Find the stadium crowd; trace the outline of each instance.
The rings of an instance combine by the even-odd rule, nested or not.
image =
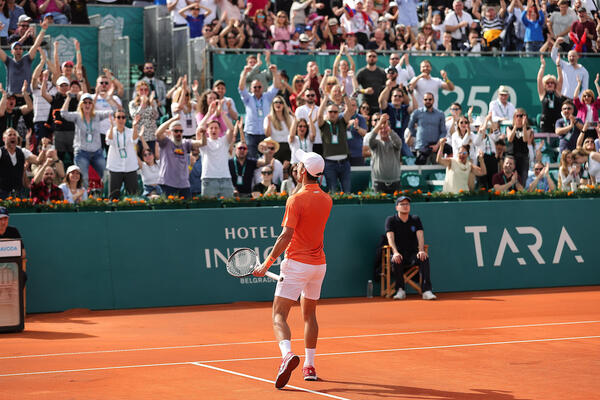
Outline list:
[[[56,48],[52,58],[40,48],[48,24],[74,22],[73,11],[80,2],[52,0],[16,4],[14,0],[0,0],[0,27],[3,43],[10,44],[10,54],[0,50],[7,71],[6,90],[0,86],[0,129],[3,133],[0,160],[0,198],[31,196],[35,202],[64,199],[74,203],[99,194],[105,185],[111,199],[126,195],[159,196],[163,195],[220,197],[254,196],[294,190],[296,149],[322,153],[326,163],[322,184],[332,191],[351,192],[351,166],[371,165],[374,191],[392,193],[401,188],[401,163],[441,164],[447,168],[443,191],[454,192],[481,187],[498,190],[553,190],[555,186],[531,127],[535,118],[510,101],[508,88],[500,85],[488,115],[474,117],[470,108],[466,113],[454,102],[447,117],[437,107],[440,89],[452,91],[455,87],[445,70],[434,78],[428,59],[412,67],[409,54],[427,55],[436,50],[445,55],[486,50],[535,52],[549,50],[559,76],[546,75],[543,55],[537,77],[541,114],[539,130],[560,136],[560,166],[556,183],[563,191],[600,180],[600,129],[597,124],[600,101],[590,88],[590,78],[600,96],[599,77],[591,75],[577,60],[587,52],[598,51],[598,16],[593,1],[510,2],[431,1],[423,7],[413,0],[395,2],[281,1],[248,0],[247,4],[211,0],[166,2],[176,25],[190,24],[190,35],[204,36],[214,47],[267,50],[248,55],[237,82],[217,81],[202,93],[196,77],[181,76],[171,88],[156,76],[153,63],[145,63],[131,99],[123,98],[124,85],[106,68],[94,83],[87,81],[79,45],[76,41],[76,60],[59,63]],[[305,74],[290,77],[271,62],[269,55],[328,49],[338,53],[332,66],[321,71],[315,61],[307,62]],[[237,110],[230,91],[238,91],[245,110]],[[367,66],[356,71],[355,58],[364,56]],[[39,51],[41,62],[32,70],[33,61]],[[561,58],[560,51],[568,51],[567,61]],[[40,22],[37,36],[32,21]],[[380,50],[399,50],[384,56]]]

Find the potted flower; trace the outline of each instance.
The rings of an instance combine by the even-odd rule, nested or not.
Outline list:
[[[114,205],[116,210],[146,210],[150,209],[149,203],[146,199],[142,198],[125,198],[117,201]]]
[[[260,206],[285,206],[288,196],[286,192],[270,194],[262,194],[258,197],[258,201]]]
[[[77,207],[80,212],[103,211],[112,211],[112,206],[111,202],[107,199],[102,198],[98,197],[98,198],[91,197],[79,203]]]
[[[70,203],[66,200],[52,200],[45,203],[41,203],[36,206],[43,212],[74,212],[78,210],[75,205]]]
[[[223,199],[222,204],[224,208],[243,207],[257,207],[259,204],[259,200],[248,197],[241,197],[237,196],[235,197],[227,198]]]
[[[4,200],[0,200],[0,206],[6,207],[10,213],[34,213],[38,211],[38,210],[35,206],[30,198],[22,198],[10,196]]]
[[[330,195],[333,201],[333,204],[359,204],[361,199],[357,196],[351,193],[339,192],[337,192]]]
[[[188,208],[222,208],[222,202],[226,199],[222,196],[219,198],[214,197],[194,196],[188,203]]]
[[[161,196],[151,200],[150,202],[152,209],[182,209],[187,208],[187,203],[184,197],[180,196],[169,195],[167,196]]]

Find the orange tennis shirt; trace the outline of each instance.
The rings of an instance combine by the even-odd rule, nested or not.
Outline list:
[[[289,198],[286,205],[286,208],[282,223],[282,227],[294,228],[294,232],[291,240],[286,250],[286,258],[292,259],[299,262],[314,265],[326,264],[325,255],[323,248],[324,231],[332,206],[332,199],[328,194],[322,191],[317,183],[304,186],[300,191]]]

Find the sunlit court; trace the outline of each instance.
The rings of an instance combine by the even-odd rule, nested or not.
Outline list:
[[[3,335],[0,344],[0,398],[8,399],[302,399],[593,399],[599,391],[600,292],[596,286],[563,288],[451,293],[442,293],[437,301],[423,301],[415,294],[402,301],[380,298],[322,299],[318,311],[320,330],[316,361],[319,381],[306,383],[297,369],[283,390],[274,389],[274,379],[281,358],[271,328],[271,302],[186,307],[104,311],[73,310],[57,313],[28,315],[23,333]],[[302,322],[299,307],[292,307],[289,320],[292,331],[292,350],[303,355]]]

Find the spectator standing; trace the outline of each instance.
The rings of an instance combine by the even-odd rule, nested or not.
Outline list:
[[[248,196],[251,194],[253,177],[254,177],[254,173],[257,167],[257,160],[247,158],[248,148],[245,141],[240,141],[235,146],[235,153],[233,158],[229,159],[229,168],[234,188],[233,195],[236,196]]]
[[[52,96],[48,93],[48,71],[44,71],[42,75],[41,94],[44,99],[50,104],[50,111],[47,123],[54,132],[54,144],[58,153],[59,158],[64,161],[67,161],[67,154],[69,163],[74,161],[73,146],[75,130],[75,126],[72,122],[65,120],[62,116],[60,111],[67,97],[77,98],[76,91],[71,92],[69,80],[63,76],[59,77],[56,82],[57,92]],[[69,103],[68,111],[72,112],[77,110],[77,102],[74,101]]]
[[[574,104],[577,111],[577,117],[583,121],[585,125],[583,132],[586,137],[591,137],[595,139],[598,137],[594,127],[598,125],[600,105],[600,98],[596,99],[592,90],[590,89],[584,91],[581,96],[581,100],[579,99],[579,95],[581,83],[581,79],[578,79],[578,85],[574,94]],[[600,97],[600,85],[599,82],[600,76],[598,73],[594,82],[598,93]]]
[[[562,117],[557,120],[555,126],[555,133],[560,137],[559,144],[559,150],[561,153],[566,150],[574,151],[577,146],[576,144],[580,134],[583,130],[584,123],[581,119],[576,117],[575,112],[575,107],[572,101],[568,100],[561,105],[561,115]]]
[[[503,162],[502,166],[502,170],[493,176],[492,181],[494,191],[507,192],[513,190],[518,191],[523,190],[523,186],[519,181],[519,175],[515,169],[515,161],[514,157],[510,155],[506,155]]]
[[[379,99],[380,110],[389,116],[389,125],[401,139],[403,143],[402,148],[402,154],[408,157],[412,157],[412,153],[409,148],[402,139],[405,131],[408,126],[410,115],[416,107],[417,102],[413,91],[410,95],[412,98],[412,105],[408,97],[408,91],[399,86],[395,86],[395,79],[392,73],[387,75],[392,79],[388,79],[385,89],[381,93]],[[388,70],[396,71],[394,67],[389,67]],[[388,101],[391,94],[391,102]]]
[[[537,0],[528,0],[527,10],[523,11],[521,15],[521,20],[525,27],[525,35],[524,39],[526,52],[538,52],[544,43],[544,38],[543,31],[545,18],[544,13],[540,8]]]
[[[315,139],[316,134],[315,129],[315,124],[317,117],[315,111],[314,119],[307,120],[303,119],[299,120],[295,118],[292,126],[288,140],[291,152],[291,164],[296,164],[299,162],[295,154],[298,149],[300,149],[307,153],[312,152],[313,146],[313,142]],[[312,114],[309,114],[309,118],[312,118]]]
[[[569,9],[570,4],[569,0],[560,0],[558,3],[559,11],[555,11],[549,16],[547,24],[548,34],[551,39],[555,40],[559,37],[563,37],[563,42],[559,44],[561,51],[568,51],[572,48],[572,44],[570,42],[569,33],[574,22],[577,21],[577,14],[570,7]]]
[[[389,62],[391,67],[397,69],[396,84],[399,85],[408,86],[411,80],[415,77],[415,73],[413,68],[409,62],[409,53],[405,53],[401,58],[398,53],[394,53],[390,55]]]
[[[477,136],[471,130],[469,118],[464,115],[458,118],[456,131],[452,134],[450,139],[451,143],[453,157],[458,159],[458,156],[461,151],[461,147],[465,147],[469,149],[469,153],[468,157],[474,165],[477,160],[477,152],[475,144],[477,141]]]
[[[150,92],[150,87],[147,81],[141,80],[136,83],[135,90],[136,90],[135,97],[129,102],[129,113],[132,118],[139,116],[139,124],[142,135],[149,148],[152,152],[155,152],[155,148],[156,138],[155,134],[157,126],[156,121],[159,115],[154,91]]]
[[[192,3],[180,9],[178,12],[179,15],[186,20],[189,30],[190,38],[194,38],[202,36],[202,32],[206,17],[211,14],[211,10],[208,8],[200,5],[200,1]],[[188,15],[188,9],[190,12]]]
[[[483,176],[487,174],[482,151],[478,156],[481,167],[474,165],[470,159],[470,145],[461,145],[452,158],[443,158],[443,148],[447,138],[441,138],[436,160],[438,164],[446,166],[446,173],[442,192],[447,193],[459,193],[474,190],[475,184],[475,175],[479,176]]]
[[[577,188],[580,180],[580,174],[579,174],[581,166],[574,163],[573,157],[570,150],[564,150],[561,154],[558,178],[558,189],[562,191],[568,191]]]
[[[293,54],[293,48],[290,42],[291,37],[295,31],[295,27],[289,23],[288,16],[285,11],[278,11],[276,16],[276,20],[275,24],[270,27],[271,33],[274,40],[274,45],[273,49],[279,54]]]
[[[348,96],[352,95],[357,86],[355,83],[356,79],[355,74],[356,67],[352,56],[348,54],[348,50],[346,45],[342,44],[339,52],[334,61],[333,68],[333,75],[345,90],[345,92]],[[342,55],[347,56],[347,61],[342,59]]]
[[[53,17],[55,24],[67,24],[70,22],[64,12],[66,4],[63,0],[37,0],[37,5],[39,14],[45,16],[49,14]]]
[[[515,111],[513,118],[512,125],[507,128],[507,154],[513,156],[516,170],[519,176],[519,180],[522,186],[526,182],[529,168],[529,152],[528,145],[531,140],[533,133],[532,129],[529,126],[528,118],[525,110],[520,108]]]
[[[10,21],[10,16],[8,8],[6,5],[6,0],[0,0],[0,46],[4,46],[8,45],[8,38],[9,34],[8,32]]]
[[[376,192],[392,194],[396,191],[400,190],[402,155],[402,141],[399,135],[390,127],[388,114],[382,114],[374,128],[365,136],[365,140],[371,152],[371,180],[373,183],[373,188]]]
[[[64,180],[59,186],[63,193],[63,198],[72,204],[76,204],[86,200],[88,196],[86,188],[83,186],[83,182],[81,178],[81,172],[80,168],[75,165],[71,165],[67,170]]]
[[[408,196],[400,196],[396,201],[396,214],[387,218],[385,224],[385,228],[388,245],[392,248],[392,259],[391,257],[392,269],[394,272],[397,289],[394,299],[400,300],[406,298],[406,293],[404,290],[404,284],[403,273],[405,268],[415,265],[419,265],[419,273],[421,280],[422,298],[426,300],[433,300],[437,298],[432,292],[432,285],[430,275],[430,266],[428,254],[425,250],[424,232],[422,222],[418,216],[410,214],[411,206],[410,204],[411,200]]]
[[[279,79],[273,79],[273,84],[263,95],[263,84],[258,80],[252,81],[251,86],[252,94],[250,94],[246,88],[246,82],[247,74],[251,71],[252,67],[246,64],[240,77],[238,89],[243,102],[245,106],[245,112],[246,116],[244,130],[249,150],[248,156],[256,159],[258,154],[258,143],[265,138],[264,125],[264,118],[269,112],[271,103],[277,94],[279,89]],[[274,64],[268,67],[274,76],[277,72],[277,68]]]
[[[426,93],[430,93],[434,95],[435,102],[432,107],[438,108],[438,104],[439,88],[450,91],[454,91],[454,85],[449,79],[445,70],[440,70],[440,75],[442,79],[431,76],[432,67],[430,61],[426,60],[423,60],[420,65],[420,70],[421,74],[413,78],[410,83],[410,90],[416,90],[415,96],[419,107],[423,107],[424,103],[423,99]]]
[[[319,110],[318,119],[318,123],[323,141],[323,156],[325,160],[324,174],[326,179],[327,186],[330,193],[335,192],[338,186],[338,180],[340,183],[341,191],[347,193],[351,192],[351,171],[350,162],[348,156],[349,152],[346,134],[348,123],[356,111],[352,103],[348,102],[348,97],[345,97],[346,103],[346,111],[343,115],[339,115],[339,107],[334,104],[328,104],[329,97],[326,95],[322,105]],[[327,116],[325,118],[325,112],[327,112]]]
[[[476,29],[477,25],[473,20],[472,16],[468,12],[464,11],[464,5],[462,0],[454,0],[452,4],[453,10],[446,15],[444,22],[446,32],[450,32],[452,36],[452,46],[453,50],[459,50],[460,44],[466,42],[468,39],[468,33],[470,29]]]
[[[577,10],[578,20],[572,24],[569,36],[575,45],[575,50],[580,53],[593,53],[594,51],[592,43],[596,38],[596,23],[589,17],[585,8],[581,7]],[[585,41],[583,40],[585,35]]]
[[[534,166],[534,175],[530,176],[527,180],[526,187],[528,192],[532,192],[536,190],[549,191],[554,191],[556,187],[552,179],[549,175],[549,165],[545,165],[540,162],[536,162]]]
[[[578,83],[578,77],[582,82],[581,90],[587,90],[589,82],[589,73],[585,67],[578,63],[579,57],[579,53],[574,50],[570,50],[567,55],[568,62],[561,60],[558,54],[558,49],[564,41],[560,36],[554,43],[551,53],[552,60],[556,63],[560,63],[563,76],[563,85],[561,94],[566,97],[573,99],[575,90]]]
[[[97,94],[94,107],[96,111],[105,111],[111,113],[115,112],[122,107],[122,102],[120,98],[124,92],[123,85],[113,76],[111,71],[104,67],[104,74],[97,77],[95,94]],[[106,118],[99,122],[98,130],[101,132],[102,145],[105,146],[105,137],[106,133],[110,127],[110,121]]]
[[[32,180],[30,197],[34,204],[38,204],[56,200],[63,200],[63,192],[59,187],[54,184],[55,173],[54,170],[50,164],[51,163],[50,159],[46,159],[45,163],[36,172]]]
[[[5,199],[10,196],[23,197],[27,197],[27,191],[23,184],[23,179],[25,167],[25,161],[34,164],[38,163],[37,158],[27,149],[18,147],[18,132],[13,128],[8,128],[3,133],[2,137],[4,144],[0,149],[0,198]]]
[[[87,4],[86,0],[66,0],[66,2],[70,11],[70,20],[71,24],[88,25],[90,24],[88,15]]]
[[[404,25],[413,31],[415,35],[417,34],[419,25],[419,21],[417,13],[418,1],[416,0],[396,0],[396,4],[398,5],[398,14],[397,18],[396,23]]]
[[[308,88],[304,93],[305,104],[297,108],[295,112],[296,119],[299,121],[303,119],[312,122],[313,124],[311,132],[315,131],[315,136],[311,143],[314,153],[322,154],[323,150],[321,133],[318,125],[317,118],[319,108],[316,104],[316,92],[312,88]]]
[[[270,111],[266,118],[264,120],[264,129],[266,137],[270,137],[279,143],[280,148],[275,157],[281,162],[287,161],[289,162],[291,158],[290,148],[288,144],[288,140],[293,122],[294,116],[290,111],[282,96],[276,96],[271,104]]]
[[[344,14],[341,18],[341,23],[347,33],[353,33],[356,37],[358,42],[364,47],[366,47],[369,40],[370,32],[374,29],[376,21],[373,21],[369,16],[364,7],[363,0],[357,0],[355,3],[355,9],[351,9],[348,5],[344,9]]]
[[[179,14],[179,11],[187,6],[187,0],[173,0],[171,1],[167,1],[167,9],[170,13],[173,23],[174,27],[178,27],[187,26],[187,20]]]
[[[81,169],[83,177],[84,183],[87,187],[88,181],[88,171],[90,164],[102,179],[106,163],[103,152],[101,141],[101,129],[100,122],[108,118],[112,111],[95,111],[95,105],[97,97],[86,93],[81,96],[76,112],[69,111],[69,106],[74,94],[71,89],[60,111],[62,118],[67,121],[73,122],[75,126],[75,133],[73,141],[74,157],[74,162]],[[112,89],[109,93],[109,99],[112,98]]]
[[[31,85],[33,100],[33,130],[35,137],[36,143],[40,143],[43,137],[51,138],[52,132],[52,126],[47,122],[50,115],[51,107],[50,103],[41,95],[41,87],[43,68],[47,61],[46,51],[40,51],[40,62],[33,72]],[[47,86],[46,91],[52,95],[56,94],[56,87],[50,82],[46,81]],[[52,63],[48,63],[49,67]]]
[[[498,157],[503,158],[503,152],[498,151],[499,143],[503,149],[505,146],[504,141],[500,138],[501,134],[499,128],[499,124],[491,122],[491,114],[489,113],[483,121],[480,116],[474,121],[473,125],[477,130],[477,135],[473,142],[476,148],[477,153],[483,153],[483,161],[485,164],[487,174],[479,179],[479,184],[487,189],[492,189],[492,178],[498,171],[499,164]],[[479,166],[483,166],[480,161]]]
[[[492,122],[508,122],[512,120],[515,112],[515,107],[512,103],[508,101],[509,97],[509,92],[507,86],[501,85],[498,89],[498,98],[489,103],[489,108],[492,115]]]
[[[177,196],[181,196],[187,199],[191,197],[190,185],[188,177],[189,171],[188,165],[189,156],[193,147],[198,148],[200,144],[199,140],[183,139],[183,128],[178,116],[175,116],[166,121],[157,129],[156,134],[157,142],[160,148],[160,155],[161,159],[159,177],[158,184],[159,182],[162,192],[167,196],[172,195]],[[165,132],[168,130],[170,134],[169,137]]]
[[[350,162],[351,166],[364,166],[365,164],[362,151],[364,138],[368,131],[367,130],[368,126],[367,121],[363,116],[358,113],[358,104],[356,98],[350,98],[349,100],[352,106],[355,111],[348,124],[347,130],[347,134]]]
[[[153,63],[147,61],[143,66],[143,71],[142,69],[143,76],[141,80],[146,81],[149,85],[150,89],[150,93],[155,93],[155,97],[160,115],[164,113],[163,109],[166,105],[166,94],[167,92],[165,82],[155,76],[155,69]]]
[[[18,18],[26,13],[22,7],[16,3],[16,0],[6,0],[5,6],[8,10],[10,19],[8,27],[8,31],[9,35],[13,33],[17,28],[18,24]]]
[[[2,98],[0,101],[0,131],[4,132],[8,128],[17,128],[19,119],[24,115],[29,114],[33,109],[33,105],[30,97],[27,91],[28,87],[27,81],[25,81],[20,92],[25,100],[25,104],[19,107],[16,107],[17,99],[14,94],[8,94],[3,88],[0,83],[0,93],[2,94]]]
[[[379,96],[386,83],[386,74],[384,70],[377,66],[378,57],[376,52],[370,49],[366,54],[367,65],[358,71],[356,79],[361,87],[360,91],[363,95],[365,100],[369,105],[372,110],[376,110],[379,108],[378,101]]]
[[[108,146],[108,153],[107,157],[106,168],[109,172],[109,195],[111,199],[119,199],[121,186],[124,184],[127,192],[130,196],[137,194],[138,188],[138,182],[137,171],[139,167],[135,146],[138,141],[139,135],[138,129],[141,117],[135,116],[132,126],[133,129],[124,126],[127,118],[124,110],[118,110],[110,120],[111,126],[106,136],[106,141]]]
[[[540,68],[537,77],[537,86],[538,94],[542,107],[540,126],[540,132],[553,132],[557,121],[561,116],[561,107],[566,99],[560,93],[562,89],[563,77],[560,63],[556,63],[558,79],[553,75],[544,75],[545,65],[544,55],[540,55]]]
[[[422,165],[432,163],[439,146],[439,139],[446,137],[447,133],[445,123],[445,118],[443,113],[434,107],[434,95],[431,93],[425,93],[423,100],[425,106],[415,110],[411,115],[408,126],[411,136],[415,137],[415,146],[417,153],[415,164]]]
[[[183,79],[181,87],[173,96],[173,101],[171,105],[171,111],[173,116],[178,115],[182,126],[184,130],[183,138],[187,139],[196,137],[197,120],[196,111],[194,106],[191,101],[191,96],[189,87],[187,83],[187,75]]]
[[[229,149],[232,142],[233,144],[233,127],[229,118],[225,115],[218,115],[221,109],[217,109],[216,113],[212,115],[210,120],[206,125],[206,130],[208,134],[208,138],[203,134],[200,135],[199,140],[200,151],[202,162],[202,196],[207,197],[219,197],[223,196],[228,198],[233,197],[234,189],[231,178],[229,166]],[[225,135],[221,135],[221,125],[214,117],[222,116],[227,128]]]
[[[268,67],[264,69],[261,69],[263,64],[260,53],[254,54],[249,55],[246,60],[247,61],[247,65],[251,67],[251,68],[246,77],[246,86],[251,86],[252,81],[259,80],[265,89],[270,86],[273,82],[274,77],[270,69],[268,68],[270,64],[270,51],[265,51],[265,63]]]
[[[231,121],[237,121],[239,116],[238,112],[236,108],[235,103],[231,97],[226,96],[226,83],[222,80],[216,80],[213,85],[213,91],[218,95],[218,99],[222,100],[222,112],[226,115],[228,115]],[[196,86],[197,82],[195,80],[192,90]],[[223,123],[222,126],[223,129]]]

